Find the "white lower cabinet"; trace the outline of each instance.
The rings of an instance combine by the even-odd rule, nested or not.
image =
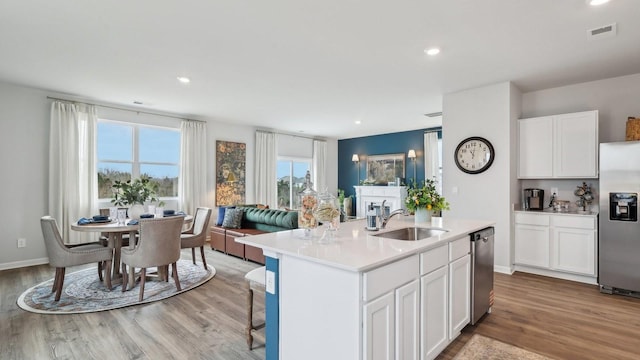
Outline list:
[[[597,271],[596,265],[597,259],[597,217],[586,215],[540,214],[517,212],[515,216],[515,260],[516,270],[533,272],[543,275],[553,276],[565,279],[592,283],[596,283]]]
[[[550,251],[550,241],[549,226],[544,226],[520,224],[515,224],[515,262],[518,264],[541,267],[549,267],[550,263],[549,259]]]
[[[395,347],[395,318],[394,293],[391,292],[383,296],[364,305],[364,328],[366,332],[364,340],[364,354],[366,360],[382,359],[389,360],[394,359]]]
[[[460,331],[470,320],[470,242],[467,235],[447,244],[367,272],[363,274],[362,306],[363,316],[362,343],[363,359],[429,360],[434,358],[459,335]]]
[[[552,267],[553,269],[595,276],[596,263],[595,252],[595,231],[583,229],[555,227],[552,232],[552,237],[554,246],[553,251]]]
[[[418,360],[419,348],[419,326],[420,284],[417,279],[364,305],[364,327],[366,331],[364,346],[365,346],[365,359],[395,359]]]
[[[434,359],[448,344],[448,284],[448,267],[445,265],[430,273],[421,277],[420,287],[421,308],[421,360],[427,360]]]
[[[417,279],[403,286],[395,291],[396,321],[395,327],[396,353],[395,359],[419,360],[419,348],[420,330],[419,326],[420,316],[420,281]]]
[[[449,340],[451,341],[457,337],[462,329],[470,322],[470,274],[471,266],[470,255],[467,254],[449,264]]]

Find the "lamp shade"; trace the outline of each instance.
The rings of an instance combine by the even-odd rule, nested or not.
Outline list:
[[[407,157],[410,158],[416,158],[416,154],[415,150],[411,149],[408,152],[408,153]]]
[[[355,162],[359,162],[359,158],[358,154],[353,154],[352,157],[352,161]]]

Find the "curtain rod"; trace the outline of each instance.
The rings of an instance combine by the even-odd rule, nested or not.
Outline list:
[[[146,111],[134,110],[120,107],[105,105],[90,103],[83,101],[72,100],[53,97],[47,95],[47,99],[62,101],[71,103],[75,103],[89,105],[106,108],[133,112],[157,116],[172,118],[183,120],[194,121],[206,123],[206,121],[198,120],[175,116],[156,113]]]
[[[326,141],[328,140],[325,138],[321,138],[309,136],[286,133],[276,131],[260,129],[255,130],[258,132],[269,133],[273,133],[279,135],[283,135],[308,139]]]

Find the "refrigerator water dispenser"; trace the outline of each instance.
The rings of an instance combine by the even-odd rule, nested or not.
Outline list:
[[[637,193],[609,193],[610,207],[610,220],[619,221],[637,221]]]

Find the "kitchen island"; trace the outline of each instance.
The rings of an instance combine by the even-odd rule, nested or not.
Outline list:
[[[384,230],[372,232],[365,230],[364,219],[341,224],[334,240],[326,244],[319,243],[323,228],[313,230],[314,239],[307,238],[303,229],[279,232],[241,238],[236,241],[263,249],[267,268],[267,292],[266,297],[267,337],[266,352],[268,360],[283,359],[433,359],[454,339],[469,321],[470,302],[470,247],[469,234],[493,225],[492,221],[445,219],[435,227],[430,223],[417,224],[421,227],[433,227],[448,230],[442,234],[418,241],[407,241],[384,238],[384,232],[415,226],[413,217],[400,216],[391,219]]]

